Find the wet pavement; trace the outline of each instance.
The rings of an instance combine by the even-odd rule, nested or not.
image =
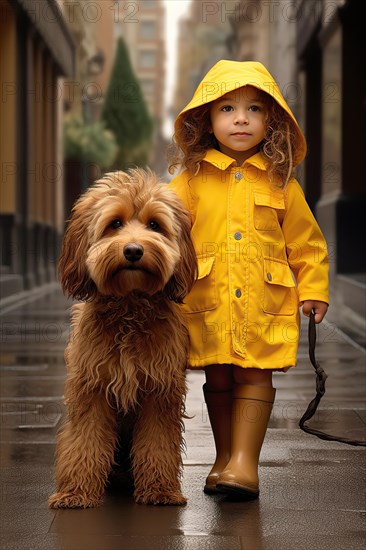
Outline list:
[[[305,320],[299,353],[299,366],[285,374],[275,374],[277,397],[260,460],[261,495],[258,501],[247,502],[229,501],[225,496],[208,496],[202,493],[203,483],[214,457],[213,441],[202,396],[203,372],[188,372],[187,414],[194,417],[186,422],[187,451],[184,460],[184,493],[189,499],[186,507],[143,506],[135,504],[128,494],[107,494],[103,506],[97,509],[52,511],[47,508],[47,497],[54,491],[53,466],[56,433],[64,412],[62,398],[65,375],[63,353],[69,330],[69,303],[55,285],[50,285],[44,289],[19,297],[18,301],[5,304],[0,317],[1,339],[1,513],[0,550],[301,550],[316,548],[323,550],[357,550],[365,547],[365,468],[365,449],[321,440],[299,431],[298,421],[315,392],[315,375],[307,357]],[[345,437],[364,439],[366,422],[366,383],[365,352],[330,324],[324,324],[318,331],[318,358],[328,375],[327,390],[312,426]]]

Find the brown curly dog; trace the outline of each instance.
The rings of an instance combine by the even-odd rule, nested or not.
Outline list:
[[[186,390],[185,373],[187,357],[188,339],[180,304],[192,286],[197,272],[196,256],[190,239],[191,220],[186,208],[165,184],[159,183],[155,175],[138,169],[108,174],[85,192],[76,203],[64,239],[59,266],[61,283],[65,292],[84,303],[74,304],[72,312],[72,333],[65,354],[67,373],[65,396],[67,419],[58,436],[56,454],[57,492],[48,499],[50,508],[92,507],[100,504],[114,463],[119,434],[117,423],[134,413],[130,460],[135,500],[139,503],[182,505],[186,502],[180,487],[182,468],[182,437]]]

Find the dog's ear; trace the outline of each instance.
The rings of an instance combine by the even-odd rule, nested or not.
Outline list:
[[[171,202],[179,227],[180,260],[176,267],[173,275],[166,285],[164,291],[168,298],[178,303],[182,303],[185,297],[191,289],[197,277],[198,269],[196,256],[193,244],[190,235],[192,223],[190,214],[183,203],[174,194],[174,198]]]
[[[58,266],[59,278],[64,292],[76,299],[81,300],[86,300],[91,299],[96,295],[97,291],[96,285],[89,276],[86,264],[86,258],[88,246],[88,227],[91,222],[90,217],[90,205],[89,194],[88,191],[78,199],[72,211],[72,215],[67,226],[64,237]]]

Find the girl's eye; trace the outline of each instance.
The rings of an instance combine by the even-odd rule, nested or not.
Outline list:
[[[232,109],[232,106],[228,105],[224,106],[222,108],[223,113],[224,112],[228,112],[232,111],[233,107]]]
[[[160,228],[159,224],[154,220],[150,220],[148,224],[149,228],[153,230],[154,231],[158,231]]]
[[[120,219],[117,219],[113,220],[111,224],[110,224],[113,229],[117,229],[121,227],[122,227],[122,223]]]
[[[256,112],[260,111],[260,107],[256,105],[254,105],[250,107],[249,110],[255,112]]]

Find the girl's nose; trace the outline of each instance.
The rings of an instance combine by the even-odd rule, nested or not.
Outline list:
[[[233,123],[238,125],[241,124],[248,124],[248,115],[246,111],[238,111],[237,110],[235,119]]]

